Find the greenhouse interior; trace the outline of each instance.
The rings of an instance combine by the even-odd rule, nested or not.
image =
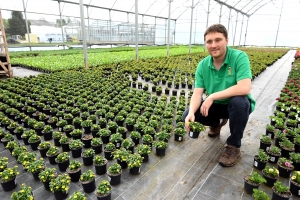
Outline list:
[[[165,199],[170,200],[261,200],[300,199],[300,25],[300,0],[150,0],[146,1],[130,0],[123,1],[85,0],[0,0],[0,200],[108,200],[112,199],[125,200]],[[212,113],[212,107],[222,101],[227,118],[217,109],[217,126],[187,119],[188,110],[200,105],[194,115],[207,119]],[[239,124],[243,111],[233,111],[233,100],[241,97],[251,99],[257,104],[247,112],[246,126]],[[239,140],[241,145],[231,143],[236,126],[242,127]],[[216,79],[203,75],[206,66],[219,75]],[[240,153],[230,165],[220,159],[230,160],[236,151]],[[226,34],[210,27],[226,27]],[[240,91],[243,84],[249,88],[249,92]],[[247,70],[247,76],[241,77],[242,69]],[[210,101],[208,117],[205,110]],[[222,89],[221,84],[232,84]],[[243,56],[243,60],[234,55]],[[216,63],[221,60],[220,66]]]

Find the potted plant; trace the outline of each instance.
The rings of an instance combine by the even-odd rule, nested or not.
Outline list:
[[[244,187],[245,191],[249,194],[252,194],[254,188],[258,189],[258,187],[259,187],[261,183],[265,183],[266,181],[261,175],[256,172],[254,172],[250,175],[246,175],[244,178]]]
[[[107,144],[108,143],[110,138],[111,132],[110,130],[106,129],[102,128],[104,129],[100,129],[100,131],[96,134],[100,136],[104,144]]]
[[[74,192],[70,197],[69,195],[68,200],[86,200],[85,194],[82,193],[78,191]]]
[[[100,128],[101,129],[100,125],[96,124],[93,124],[91,127],[91,132],[93,137],[96,137],[96,133],[99,132]]]
[[[267,166],[262,170],[263,179],[264,178],[266,179],[266,183],[265,184],[270,187],[272,187],[277,180],[279,176],[279,172],[275,167]]]
[[[114,151],[112,153],[114,159],[117,159],[117,163],[120,164],[123,169],[126,168],[127,168],[127,163],[126,161],[130,153],[131,152],[128,152],[125,148],[121,147],[123,148],[117,149]]]
[[[24,199],[29,200],[33,200],[33,195],[32,190],[30,186],[26,186],[25,183],[22,183],[19,191],[16,191],[12,193],[11,198],[13,200],[20,200]]]
[[[10,141],[6,144],[5,148],[9,150],[10,152],[11,154],[14,148],[19,146],[19,143],[17,141],[13,140],[11,141]]]
[[[33,129],[36,131],[37,135],[42,136],[42,131],[45,125],[45,123],[41,121],[39,121],[35,123],[34,122]]]
[[[183,138],[186,133],[187,132],[183,129],[185,128],[182,128],[178,127],[174,129],[174,140],[179,142],[183,141]]]
[[[60,153],[56,158],[57,159],[55,159],[58,165],[60,171],[65,172],[70,163],[70,157],[68,153],[69,152],[62,152],[64,153]]]
[[[15,166],[11,168],[7,168],[2,171],[0,175],[0,180],[2,187],[4,191],[10,191],[16,188],[17,185],[15,179],[18,174],[19,174],[18,170],[18,166]]]
[[[41,143],[41,139],[40,136],[36,135],[38,134],[34,134],[30,136],[28,140],[29,144],[31,145],[31,149],[34,151],[38,149],[38,145]]]
[[[95,171],[97,175],[102,175],[106,173],[107,169],[106,170],[107,166],[107,159],[101,156],[98,155],[94,157],[93,162],[93,163],[95,167]]]
[[[82,129],[73,129],[70,133],[70,134],[73,138],[74,139],[81,139],[83,133]]]
[[[82,138],[81,139],[84,144],[84,148],[90,148],[91,146],[91,142],[93,138],[94,137],[90,134],[84,134]]]
[[[49,141],[43,141],[45,142],[41,142],[38,146],[39,147],[37,147],[39,151],[42,158],[48,157],[46,155],[46,154],[49,149],[51,145]]]
[[[143,160],[143,158],[140,154],[136,153],[132,154],[130,154],[127,159],[126,162],[127,162],[130,174],[131,174],[135,175],[140,173],[140,168],[142,164]]]
[[[97,199],[100,200],[111,200],[111,186],[109,182],[105,180],[102,180],[98,186],[96,191]]]
[[[269,157],[269,162],[273,163],[277,163],[279,158],[281,155],[281,149],[279,147],[275,146],[271,146],[267,151],[268,154],[270,158]]]
[[[113,159],[112,152],[116,150],[116,149],[115,145],[111,142],[110,142],[107,144],[106,145],[104,149],[104,153],[105,157],[107,160],[111,160]]]
[[[58,129],[58,131],[63,131],[63,127],[67,125],[69,123],[67,121],[63,119],[59,119],[59,120],[56,125],[57,125]]]
[[[275,130],[274,134],[275,136],[274,135],[275,141],[275,146],[276,146],[280,147],[279,143],[282,141],[283,141],[284,138],[286,138],[286,135],[283,131],[279,130]]]
[[[263,190],[253,189],[253,193],[252,196],[253,200],[271,200],[271,199],[268,194],[264,191]]]
[[[135,120],[135,119],[131,117],[127,117],[125,120],[126,127],[128,131],[133,131]]]
[[[288,138],[282,138],[284,139],[280,142],[279,143],[281,150],[282,157],[288,158],[290,153],[294,151],[294,143],[287,139]]]
[[[76,158],[80,157],[82,152],[82,148],[84,144],[81,140],[77,139],[76,140],[72,140],[69,144],[69,147],[72,153],[72,157],[75,158]]]
[[[23,165],[24,170],[28,171],[27,170],[29,166],[30,164],[30,163],[34,162],[36,159],[37,154],[33,152],[29,152],[25,151],[27,152],[22,152],[19,156],[17,161],[18,163]]]
[[[61,144],[63,152],[69,152],[70,150],[69,143],[73,140],[68,137],[64,135],[60,138],[59,143]]]
[[[158,132],[155,134],[156,138],[160,141],[168,142],[168,141],[171,136],[170,134],[165,131],[160,131],[162,132]]]
[[[137,131],[133,131],[130,133],[130,137],[135,145],[138,145],[139,143],[140,137],[141,139],[141,134]]]
[[[81,122],[82,124],[83,119],[82,121],[82,117],[81,119],[79,116],[72,119],[74,120],[72,121],[75,129],[81,129],[82,127]]]
[[[44,160],[45,159],[41,158],[40,159],[33,162],[29,164],[29,167],[27,168],[29,172],[31,172],[35,180],[36,180],[40,181],[39,177],[39,173],[43,170],[44,170],[45,166]]]
[[[93,192],[96,188],[95,181],[95,175],[91,170],[87,170],[87,171],[83,173],[80,177],[80,181],[82,185],[83,189],[85,193],[89,193]]]
[[[60,145],[61,147],[61,143],[58,141],[60,140],[62,136],[62,132],[58,131],[54,131],[52,134],[52,137],[54,141],[54,145],[59,147]]]
[[[289,199],[292,195],[292,194],[289,189],[289,187],[283,185],[280,181],[276,181],[274,184],[274,186],[272,188],[273,193],[272,194],[272,199],[280,199],[284,200],[285,199]]]
[[[47,141],[51,140],[52,138],[53,129],[52,126],[48,125],[45,125],[43,130],[42,133],[44,137],[44,140]]]
[[[274,135],[275,127],[273,125],[267,124],[266,127],[266,135],[272,139],[274,139]]]
[[[300,172],[298,171],[294,171],[293,174],[290,179],[290,190],[292,194],[298,197],[300,196],[299,192],[300,188]]]
[[[47,168],[45,169],[39,173],[39,178],[40,180],[43,184],[45,189],[49,191],[50,189],[50,188],[49,184],[52,179],[56,178],[57,174],[56,169],[54,168]]]
[[[64,126],[63,125],[63,130],[67,137],[71,137],[71,132],[74,130],[74,126],[72,125],[68,124]],[[79,129],[78,129],[76,130],[81,130]]]
[[[55,179],[52,179],[49,185],[50,187],[51,192],[53,192],[56,200],[60,200],[64,199],[68,196],[68,192],[70,184],[70,177],[66,174],[60,174],[62,175],[58,175]]]
[[[146,134],[142,136],[142,143],[148,145],[152,148],[153,138],[151,135],[147,134]]]
[[[50,125],[52,128],[56,128],[57,126],[58,118],[56,116],[52,116],[47,122],[49,126]]]
[[[69,165],[67,169],[67,172],[71,178],[71,181],[74,182],[78,182],[80,178],[81,172],[81,164],[80,162],[76,160],[72,160]]]
[[[81,155],[83,160],[83,164],[86,166],[89,166],[93,164],[93,160],[95,153],[96,152],[92,149],[86,149]]]
[[[20,140],[23,139],[21,137],[23,133],[25,130],[26,129],[22,126],[18,126],[14,129],[14,133],[19,141]]]
[[[27,151],[27,150],[26,146],[17,146],[19,147],[15,147],[12,152],[12,157],[13,155],[16,159],[17,160],[18,160],[18,156],[22,153]],[[6,168],[6,167],[4,168],[1,164],[2,163],[1,161],[1,157],[0,159],[0,172]],[[2,166],[2,169],[1,167]]]
[[[291,173],[294,169],[293,162],[290,160],[284,157],[280,157],[277,163],[277,167],[279,172],[279,176],[282,177],[289,178]]]
[[[117,149],[121,147],[121,143],[123,139],[122,134],[120,133],[113,133],[115,134],[111,134],[110,137],[110,142],[114,143]]]
[[[260,148],[258,154],[254,156],[254,161],[253,166],[259,170],[263,170],[265,167],[269,159],[269,157],[267,153],[261,149]]]
[[[161,157],[164,156],[165,156],[165,152],[168,145],[168,143],[164,141],[155,141],[154,140],[153,145],[156,149],[156,155]]]
[[[91,132],[91,127],[93,124],[92,120],[87,119],[83,121],[82,120],[81,126],[83,127],[85,135],[86,134],[90,134]]]
[[[92,138],[91,142],[91,146],[92,148],[95,152],[95,154],[98,154],[102,152],[102,145],[103,143],[101,139],[96,137],[95,137],[93,138]]]
[[[118,163],[115,163],[113,164],[109,167],[107,171],[107,175],[110,177],[110,184],[113,185],[118,185],[120,183],[121,179],[122,168],[121,167]]]
[[[151,153],[151,147],[148,145],[144,144],[140,144],[136,147],[136,151],[144,158],[143,161],[143,162],[147,162],[149,158],[149,154]]]
[[[189,122],[190,131],[189,132],[189,136],[192,138],[198,138],[198,137],[200,133],[200,132],[205,130],[205,126],[198,122]]]
[[[300,171],[300,153],[291,152],[290,154],[290,158],[293,163],[294,169],[294,171]]]
[[[1,140],[1,141],[6,148],[8,142],[11,141],[15,140],[14,139],[14,136],[12,134],[8,133],[6,133],[2,139]]]
[[[268,136],[263,134],[260,140],[260,146],[259,148],[265,151],[266,153],[268,149],[269,149],[271,145],[271,138]]]
[[[55,146],[51,146],[47,152],[46,155],[48,157],[49,163],[53,165],[56,164],[56,160],[55,160],[59,153],[59,148]]]

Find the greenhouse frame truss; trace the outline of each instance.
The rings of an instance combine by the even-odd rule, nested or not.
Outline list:
[[[200,7],[205,11],[206,17],[206,23],[204,28],[208,27],[210,15],[215,8],[212,8],[213,3],[221,8],[217,14],[219,18],[219,23],[221,22],[221,18],[227,15],[228,19],[227,29],[233,35],[233,46],[237,45],[246,45],[248,24],[249,18],[265,5],[272,3],[277,0],[240,0],[236,1],[230,0],[196,0],[150,0],[146,3],[138,0],[131,0],[125,3],[121,0],[107,1],[107,2],[92,0],[49,0],[49,1],[58,3],[58,14],[61,24],[64,17],[70,17],[70,15],[64,15],[63,13],[65,6],[74,5],[80,7],[80,22],[76,25],[70,23],[66,26],[61,26],[62,42],[64,47],[66,40],[63,38],[77,38],[80,44],[82,44],[84,49],[89,45],[135,45],[137,50],[136,59],[138,59],[138,45],[167,45],[167,56],[169,56],[169,47],[173,44],[177,44],[175,35],[180,34],[176,30],[178,20],[180,20],[183,14],[190,10],[191,15],[188,24],[190,25],[189,30],[189,53],[190,53],[192,42],[192,34],[196,35],[196,28],[193,30],[193,22],[195,22],[194,11],[195,7]],[[27,6],[28,0],[22,0],[23,6],[23,10],[26,22],[27,34],[29,33],[27,13],[40,14],[44,13],[28,11]],[[92,10],[98,9],[102,12],[105,10],[108,15],[105,19],[101,19],[91,16]],[[120,13],[127,18],[122,18],[123,21],[114,20],[113,15]],[[237,22],[241,23],[240,35],[237,35]],[[151,18],[152,22],[147,24],[145,18]],[[235,25],[234,30],[230,30],[231,26],[235,21]],[[31,50],[31,44],[30,37],[28,37],[30,50]],[[242,38],[244,32],[244,42],[241,44]],[[144,9],[139,10],[139,3]],[[134,16],[134,21],[129,19]],[[3,9],[11,11],[12,9]]]

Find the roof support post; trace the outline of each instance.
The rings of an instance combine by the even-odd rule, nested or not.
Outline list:
[[[278,34],[280,25],[282,12],[284,0],[282,0],[282,4],[279,18],[277,31],[276,34],[275,44],[274,47],[276,47]]]
[[[85,68],[88,68],[88,63],[87,48],[86,41],[85,28],[84,13],[83,4],[83,0],[80,0],[80,8],[81,24],[82,38],[83,42],[83,46],[84,58],[84,62]]]
[[[32,51],[30,38],[29,29],[28,25],[27,14],[26,10],[27,6],[25,6],[25,4],[24,0],[22,0],[23,4],[24,13],[25,17],[26,28],[28,39],[30,51]]]
[[[248,26],[249,16],[247,19],[246,32],[245,33],[244,46],[245,48],[246,40],[247,32]]]
[[[59,9],[60,22],[61,26],[62,39],[63,43],[63,49],[65,49],[64,38],[63,24],[62,21],[62,12],[60,3],[62,2],[58,1]]]
[[[233,41],[233,47],[235,43],[236,32],[238,19],[238,14],[240,13],[237,12],[236,20],[235,29]]]
[[[111,13],[111,9],[109,10],[109,14],[110,28],[110,39],[111,49],[112,47],[112,26]]]
[[[169,4],[168,17],[168,28],[167,43],[167,57],[169,57],[170,53],[170,22],[171,8],[171,4],[172,0],[169,0]]]
[[[135,38],[136,54],[136,61],[138,61],[138,56],[139,58],[138,53],[138,39],[139,41],[138,34],[138,28],[139,30],[138,23],[138,0],[135,0]]]
[[[243,15],[241,27],[240,35],[239,42],[239,47],[241,43],[242,30],[243,28],[244,15]]]
[[[191,51],[191,45],[192,31],[193,17],[194,2],[194,0],[192,0],[191,13],[190,29],[190,33],[189,44],[189,50],[188,52],[190,55]]]

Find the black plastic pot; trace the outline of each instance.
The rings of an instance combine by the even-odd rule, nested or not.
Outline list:
[[[129,169],[130,174],[135,175],[139,174],[140,172],[140,167],[134,167]]]
[[[91,146],[91,141],[93,138],[93,136],[91,135],[84,135],[81,139],[81,140],[84,144],[84,148],[90,148]]]
[[[161,157],[165,156],[166,148],[156,148],[156,155],[160,157]]]
[[[109,195],[103,196],[99,196],[96,191],[97,199],[98,200],[111,200],[111,193],[107,194]]]
[[[122,170],[121,173],[116,175],[112,175],[109,173],[106,174],[110,177],[110,184],[113,185],[118,185],[121,181],[121,176]]]
[[[198,138],[198,137],[200,133],[196,132],[194,132],[190,131],[189,134],[190,137],[193,138]]]
[[[54,195],[56,200],[63,200],[67,198],[68,194],[68,192],[66,193],[61,192],[63,191],[54,191]]]
[[[108,160],[113,160],[113,157],[111,153],[113,152],[104,150],[104,157]]]
[[[6,182],[1,182],[2,187],[4,191],[10,191],[16,188],[17,185],[14,177],[13,179]]]
[[[267,163],[268,162],[263,162],[259,160],[258,161],[258,156],[256,155],[255,154],[254,159],[253,165],[256,169],[261,170],[263,170],[265,167]]]
[[[29,142],[30,145],[32,150],[34,151],[38,150],[38,145],[42,142],[40,140],[32,143]]]
[[[182,142],[183,140],[183,136],[176,134],[174,134],[174,140],[178,142]]]
[[[61,172],[65,172],[68,167],[70,163],[70,162],[69,158],[67,161],[61,162],[57,162],[59,169]]]
[[[78,182],[80,178],[81,172],[81,168],[76,171],[74,171],[74,172],[69,170],[69,168],[67,168],[67,171],[70,177],[72,182]]]
[[[97,146],[92,146],[92,148],[95,152],[95,154],[100,154],[102,151],[102,144],[101,144]]]
[[[59,154],[51,156],[50,156],[47,154],[48,159],[50,164],[52,164],[52,165],[56,164],[56,158],[58,155]]]
[[[44,133],[42,130],[43,136],[45,141],[49,141],[52,140],[52,134],[53,132],[52,131],[48,133]]]
[[[103,164],[105,165],[95,165],[94,163],[95,169],[95,173],[98,175],[102,175],[106,173],[107,169],[107,163]]]
[[[61,146],[60,141],[59,143],[60,138],[53,138],[54,144],[55,146],[60,147]]]
[[[70,143],[65,143],[67,144],[61,144],[63,152],[69,152],[70,151],[69,144]]]
[[[83,162],[83,163],[85,166],[89,166],[93,164],[93,160],[94,156],[86,157],[85,157],[81,154]]]
[[[77,158],[81,156],[82,150],[82,148],[77,148],[79,149],[73,149],[71,150],[72,156],[73,158]]]
[[[105,144],[109,143],[109,137],[111,136],[101,136],[101,141],[102,139],[103,144]]]
[[[244,189],[248,195],[249,194],[252,195],[253,193],[253,189],[254,189],[256,188],[257,190],[260,185],[261,184],[254,184],[250,182],[246,181],[246,177],[250,177],[249,176],[245,176],[244,179]]]
[[[90,193],[94,191],[96,189],[95,178],[94,179],[88,182],[81,182],[83,189],[85,193]]]
[[[49,149],[50,148],[42,149],[38,148],[39,151],[42,158],[48,157],[47,156],[46,154]]]

